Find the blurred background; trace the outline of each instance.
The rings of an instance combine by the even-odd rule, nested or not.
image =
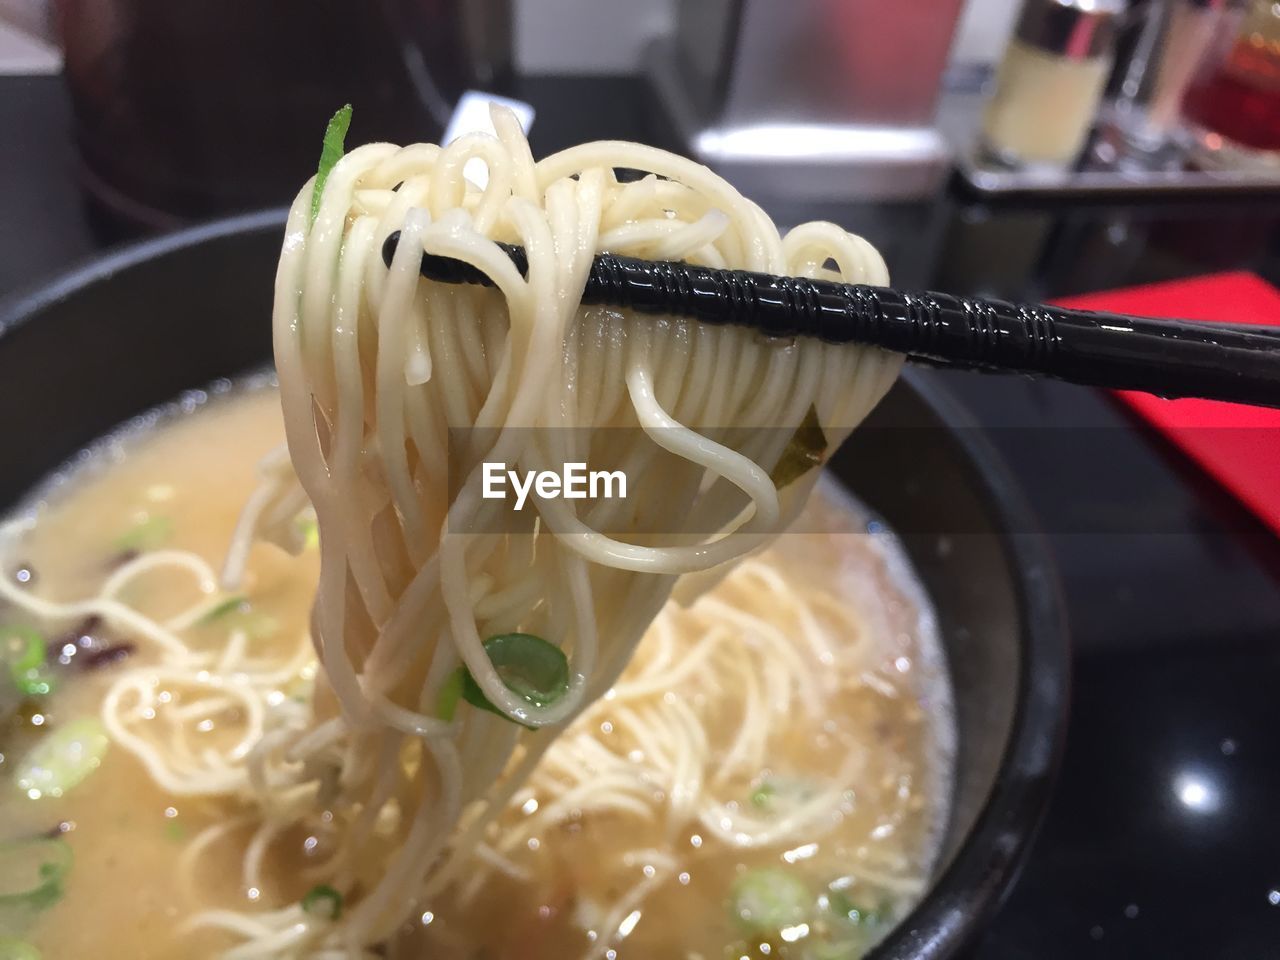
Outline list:
[[[1159,308],[1222,320],[1279,318],[1280,220],[1280,3],[1262,0],[419,0],[0,0],[0,298],[116,243],[238,211],[285,204],[315,168],[325,121],[345,101],[356,105],[350,141],[439,139],[463,91],[478,90],[526,101],[536,112],[529,133],[535,157],[596,137],[633,139],[677,150],[714,166],[782,223],[827,218],[866,236],[884,252],[896,286],[1035,301],[1171,281]],[[1280,838],[1274,820],[1280,785],[1280,503],[1250,509],[1183,453],[1188,435],[1159,430],[1104,392],[1015,378],[940,373],[1016,473],[1054,547],[1073,624],[1075,685],[1066,760],[1056,799],[1021,882],[973,955],[981,960],[1164,957],[1280,957]],[[1253,418],[1256,457],[1228,465],[1280,494],[1280,421]],[[1240,429],[1239,412],[1214,407],[1217,429]]]
[[[51,150],[73,145],[71,178],[89,215],[86,245],[161,230],[235,211],[286,203],[315,160],[317,132],[338,104],[356,104],[355,139],[413,141],[439,139],[461,92],[473,88],[529,101],[539,113],[530,136],[539,155],[588,137],[627,136],[685,152],[714,166],[784,221],[820,214],[856,226],[884,248],[898,281],[1036,298],[1205,269],[1271,263],[1270,203],[1280,187],[1280,6],[1258,0],[903,0],[887,6],[866,0],[592,0],[269,0],[0,0],[0,74],[62,79],[26,88],[43,129],[6,124],[7,148],[32,161],[31,138],[48,137]],[[30,274],[21,257],[0,267],[0,281]],[[0,110],[24,109],[18,83]]]

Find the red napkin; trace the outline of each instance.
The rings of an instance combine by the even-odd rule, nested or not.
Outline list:
[[[1280,410],[1194,399],[1165,400],[1147,394],[1117,391],[1116,396],[1149,422],[1232,493],[1280,535]],[[1233,272],[1072,297],[1057,301],[1061,306],[1163,318],[1222,321],[1243,324],[1280,325],[1280,291],[1249,272]]]

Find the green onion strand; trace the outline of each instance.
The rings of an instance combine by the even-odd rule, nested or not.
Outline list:
[[[540,709],[555,703],[565,695],[569,688],[569,665],[564,652],[550,642],[531,634],[511,633],[494,636],[484,641],[484,649],[500,679],[508,689],[533,707]],[[510,719],[514,719],[490,702],[470,672],[463,668],[461,697],[471,705]],[[533,725],[522,723],[532,730]]]

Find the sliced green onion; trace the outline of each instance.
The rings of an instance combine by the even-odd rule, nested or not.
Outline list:
[[[116,538],[113,545],[120,551],[142,551],[155,549],[164,544],[172,536],[173,524],[170,518],[157,515],[138,522],[133,528]]]
[[[63,896],[63,885],[72,863],[71,847],[61,838],[38,837],[0,843],[0,905],[19,905],[35,910],[41,910],[53,905]]]
[[[562,650],[542,638],[530,634],[512,633],[494,636],[484,641],[484,649],[500,678],[509,690],[537,709],[547,706],[562,698],[569,689],[569,671],[567,658]],[[510,719],[506,713],[492,704],[469,671],[463,672],[461,696],[471,705]]]
[[[27,671],[27,675],[18,681],[17,685],[20,692],[28,697],[50,695],[54,690],[56,685],[53,678],[41,670]]]
[[[468,675],[465,667],[460,667],[452,672],[441,688],[437,698],[436,709],[436,716],[447,723],[452,722],[455,717],[458,703],[463,694],[465,680]]]
[[[770,808],[774,797],[776,793],[776,786],[770,781],[765,781],[752,791],[750,798],[752,805],[759,809],[766,810]]]
[[[19,625],[10,625],[0,629],[0,659],[8,662],[10,676],[15,687],[25,696],[40,696],[50,694],[54,688],[53,679],[46,670],[47,648],[45,639],[40,633],[30,627]]]
[[[773,814],[790,809],[811,799],[815,795],[816,785],[810,780],[797,776],[773,775],[762,781],[750,795],[750,801],[753,806],[766,813]]]
[[[343,896],[334,888],[327,885],[320,885],[313,888],[305,894],[301,901],[302,910],[310,915],[332,921],[336,921],[341,915],[343,904]]]
[[[241,614],[236,614],[234,620],[232,620],[233,628],[243,631],[250,639],[267,639],[278,633],[279,625],[277,619],[260,612],[245,612]]]
[[[235,595],[217,604],[199,618],[197,624],[206,625],[214,622],[233,613],[248,608],[248,599],[242,595]]]
[[[352,104],[346,104],[335,113],[328,123],[323,139],[322,150],[313,189],[311,209],[311,220],[313,224],[319,212],[324,185],[331,171],[344,154],[346,136],[350,125],[352,114]]]
[[[777,868],[762,868],[746,872],[735,880],[731,889],[731,914],[735,923],[749,935],[768,936],[805,922],[814,899],[804,882],[787,871]]]
[[[827,439],[819,421],[816,406],[811,405],[803,420],[791,438],[770,475],[771,480],[780,490],[823,462],[827,446]]]
[[[15,779],[18,786],[29,798],[58,797],[81,782],[99,767],[110,743],[103,725],[96,717],[83,717],[59,726],[40,740],[15,767]]]
[[[883,918],[883,911],[876,909],[871,909],[856,903],[842,890],[833,890],[828,893],[828,904],[829,910],[842,920],[846,921],[856,926],[867,926],[878,924]]]
[[[302,672],[295,676],[286,683],[284,691],[293,701],[303,703],[310,702],[314,695],[315,679],[313,669],[304,668]]]
[[[304,549],[313,549],[319,546],[319,532],[317,518],[309,516],[299,516],[295,522],[295,527]]]
[[[36,947],[28,942],[16,938],[0,936],[0,960],[41,960],[41,953]]]
[[[223,623],[231,629],[243,632],[251,639],[267,639],[278,631],[278,623],[276,619],[260,612],[254,611],[248,598],[242,595],[235,595],[217,604],[199,618],[196,625],[207,626],[218,623]]]
[[[8,650],[12,654],[11,667],[14,672],[23,672],[41,666],[45,661],[47,649],[44,637],[33,628],[22,626],[12,626],[4,628],[5,643]]]
[[[279,623],[276,618],[259,612],[244,613],[236,628],[244,631],[250,639],[265,639],[273,636],[279,631]]]

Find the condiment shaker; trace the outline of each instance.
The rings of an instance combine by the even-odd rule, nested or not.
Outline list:
[[[997,74],[996,89],[984,116],[983,143],[986,153],[1009,165],[1065,168],[1074,163],[1084,146],[1112,65],[1118,21],[1125,10],[1124,0],[1028,0]]]

